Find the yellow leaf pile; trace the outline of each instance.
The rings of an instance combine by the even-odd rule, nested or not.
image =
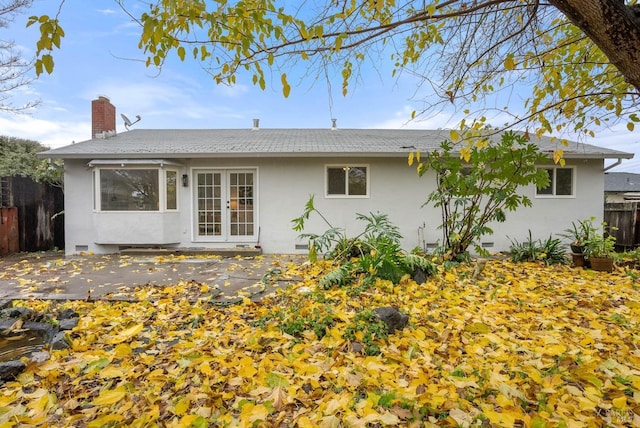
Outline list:
[[[612,275],[558,266],[491,261],[487,263],[482,280],[473,279],[473,266],[452,267],[420,285],[406,278],[398,285],[379,280],[372,288],[357,290],[349,287],[319,290],[316,283],[326,265],[302,266],[294,274],[306,279],[255,304],[247,299],[236,305],[221,306],[204,299],[189,301],[182,282],[167,288],[140,289],[142,302],[69,302],[64,305],[80,312],[80,323],[69,335],[73,349],[53,352],[51,361],[30,365],[16,381],[5,383],[0,391],[0,426],[131,426],[135,427],[272,426],[324,427],[412,426],[601,427],[640,424],[640,294],[635,272],[616,271]],[[377,342],[381,354],[368,356],[343,336],[358,311],[390,305],[409,315],[409,326]],[[330,319],[323,333],[307,329],[290,336],[280,328],[292,316],[299,319]],[[43,306],[41,302],[18,302],[23,305]]]

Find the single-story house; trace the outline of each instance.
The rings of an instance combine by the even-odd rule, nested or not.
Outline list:
[[[607,172],[605,175],[605,202],[610,203],[618,203],[632,201],[640,201],[640,174],[625,172]]]
[[[307,244],[292,227],[291,220],[301,214],[310,195],[315,195],[315,205],[335,227],[344,227],[351,236],[361,232],[363,224],[355,218],[357,213],[383,212],[401,229],[405,249],[434,247],[441,238],[439,209],[423,205],[435,185],[435,175],[429,172],[421,178],[407,162],[408,152],[419,150],[424,153],[438,147],[449,135],[448,131],[436,130],[340,129],[334,126],[323,129],[261,129],[257,120],[248,129],[137,129],[115,134],[115,108],[106,97],[100,97],[92,102],[93,127],[91,140],[43,152],[43,156],[64,159],[66,252],[114,253],[130,247],[198,248],[261,247],[264,253],[306,252]],[[565,166],[551,162],[539,167],[547,169],[552,180],[551,187],[539,191],[533,186],[521,190],[534,201],[534,206],[507,214],[507,221],[494,228],[494,235],[484,237],[482,244],[489,252],[507,250],[511,239],[525,239],[530,229],[534,237],[545,238],[568,227],[573,220],[595,216],[602,219],[604,199],[604,159],[630,159],[632,154],[584,144],[573,143],[564,149]],[[327,228],[317,215],[309,220],[306,231],[320,233]],[[550,155],[557,146],[551,139],[543,138],[536,141],[541,150]]]

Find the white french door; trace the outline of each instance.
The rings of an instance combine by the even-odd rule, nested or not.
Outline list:
[[[257,231],[255,209],[256,196],[255,170],[243,170],[199,169],[194,171],[194,179],[195,233],[196,240],[203,241],[247,241],[255,239]]]

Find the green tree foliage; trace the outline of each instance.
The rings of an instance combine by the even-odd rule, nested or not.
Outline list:
[[[425,100],[425,108],[413,115],[428,114],[442,104],[454,103],[461,111],[473,102],[483,111],[496,109],[512,117],[505,125],[527,127],[538,134],[568,131],[591,135],[601,122],[624,120],[632,130],[639,119],[636,115],[640,85],[640,19],[636,14],[637,8],[618,0],[552,0],[548,2],[515,0],[397,2],[393,0],[361,1],[355,0],[286,2],[275,0],[188,0],[160,0],[150,3],[147,10],[138,15],[128,12],[122,0],[118,3],[141,27],[139,46],[146,56],[146,65],[161,67],[169,56],[199,61],[217,82],[235,83],[239,71],[249,71],[255,84],[264,89],[272,71],[280,82],[285,97],[291,92],[287,71],[290,61],[303,61],[306,69],[324,73],[324,67],[336,67],[342,75],[342,91],[345,95],[363,63],[391,65],[393,76],[407,72],[421,77],[425,87],[433,88],[436,96]],[[37,48],[36,71],[50,73],[54,66],[52,51],[59,47],[64,34],[57,15],[30,17],[29,25],[38,24],[41,36]],[[501,91],[511,106],[491,105],[481,102]],[[513,87],[528,89],[519,109],[514,109]],[[476,114],[466,110],[471,119]]]
[[[61,164],[57,163],[53,163],[46,159],[39,159],[36,154],[48,149],[35,141],[4,136],[0,136],[0,176],[16,176],[29,177],[36,181],[44,181],[54,184],[61,185],[63,180],[63,173]]]
[[[521,187],[533,184],[540,188],[548,185],[549,178],[545,171],[536,167],[547,159],[523,135],[510,131],[502,133],[500,141],[495,142],[480,138],[461,154],[454,149],[454,144],[450,141],[442,142],[440,150],[436,150],[422,157],[419,153],[410,155],[410,164],[417,160],[417,170],[421,176],[430,171],[435,171],[437,187],[428,197],[427,204],[432,203],[441,209],[443,240],[442,245],[446,259],[457,260],[464,258],[470,245],[479,253],[484,253],[479,241],[482,236],[493,233],[489,223],[506,221],[506,211],[513,211],[522,206],[532,206],[532,201],[526,196],[518,193]]]

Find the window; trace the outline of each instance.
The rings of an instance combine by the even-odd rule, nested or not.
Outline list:
[[[166,210],[177,210],[177,171],[168,170],[165,174],[166,174]]]
[[[328,166],[326,175],[327,179],[327,196],[368,196],[368,166]]]
[[[165,210],[177,210],[178,174],[175,170],[165,170],[157,168],[103,168],[98,170],[98,180],[100,198],[99,207],[101,211],[159,211],[163,200]]]
[[[100,183],[101,205],[100,207],[102,211],[159,211],[159,188],[158,169],[102,169],[100,172]]]
[[[549,176],[549,185],[544,188],[536,189],[536,196],[574,196],[574,181],[573,177],[574,173],[574,168],[548,167],[544,168]]]

